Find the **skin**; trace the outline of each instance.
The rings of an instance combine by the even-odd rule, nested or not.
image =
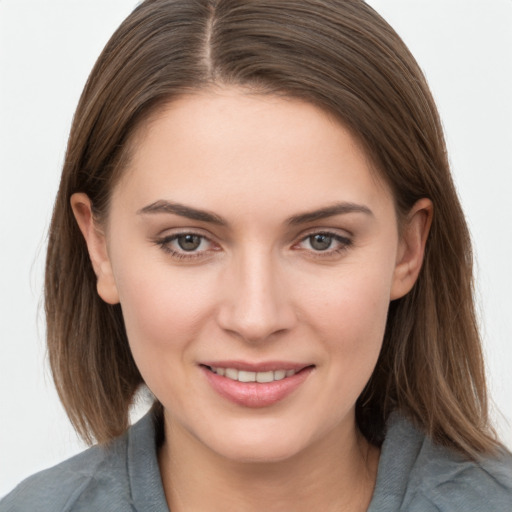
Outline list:
[[[158,456],[165,492],[171,511],[367,510],[375,483],[379,452],[359,434],[355,421],[355,402],[373,372],[380,350],[390,301],[407,294],[419,274],[433,207],[426,198],[414,205],[399,233],[393,197],[355,140],[343,126],[312,105],[296,100],[257,95],[241,89],[225,88],[188,95],[172,102],[138,132],[131,162],[113,192],[108,219],[100,226],[92,220],[90,202],[85,194],[75,194],[70,202],[85,238],[98,280],[98,293],[107,303],[121,303],[131,349],[145,382],[164,406],[166,440]],[[278,360],[309,365],[313,368],[301,385],[282,400],[267,407],[250,408],[220,397],[205,377],[204,361],[235,360],[255,363]],[[163,201],[198,209],[222,218],[223,224],[185,217],[161,207]],[[300,215],[341,204],[352,206],[334,215],[306,219]],[[188,234],[200,235],[198,247],[186,252],[172,236]],[[313,238],[321,232],[327,239]]]

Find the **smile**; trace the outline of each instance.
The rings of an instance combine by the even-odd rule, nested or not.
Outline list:
[[[208,383],[218,395],[239,406],[251,408],[259,408],[271,406],[280,402],[302,386],[314,369],[315,365],[302,365],[294,363],[280,362],[276,361],[256,364],[237,362],[210,363],[200,365]]]
[[[282,380],[287,377],[295,376],[296,370],[289,370],[281,369],[273,371],[258,371],[260,372],[240,370],[235,368],[213,367],[207,367],[213,372],[219,375],[235,381],[246,383],[252,382],[263,383],[268,383]]]

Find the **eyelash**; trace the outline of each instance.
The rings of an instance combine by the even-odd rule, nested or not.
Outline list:
[[[302,237],[300,241],[296,244],[294,246],[301,244],[312,239],[316,236],[324,236],[330,238],[333,244],[338,244],[337,248],[333,249],[330,247],[325,250],[303,249],[310,252],[312,257],[317,258],[327,258],[342,254],[352,246],[353,242],[350,238],[328,231],[316,231],[307,234],[306,236]]]
[[[191,261],[195,259],[204,257],[206,251],[197,252],[193,251],[186,251],[182,249],[183,252],[174,249],[169,245],[173,242],[179,239],[180,237],[193,236],[197,237],[201,239],[201,244],[205,241],[212,243],[206,236],[199,233],[191,232],[183,232],[164,237],[159,239],[156,239],[155,242],[161,249],[172,257],[177,260],[184,260]]]
[[[190,261],[204,257],[206,252],[216,251],[216,249],[205,250],[197,252],[195,251],[175,250],[170,245],[172,242],[177,241],[180,237],[191,236],[199,237],[201,240],[201,245],[205,240],[211,244],[214,243],[207,236],[193,232],[182,232],[154,240],[154,243],[173,258],[182,261]],[[293,247],[303,243],[311,239],[316,236],[324,236],[332,239],[333,242],[338,244],[338,247],[334,249],[328,248],[326,250],[300,249],[310,252],[312,257],[317,258],[326,258],[338,255],[348,250],[353,243],[350,238],[328,231],[315,231],[303,236]]]

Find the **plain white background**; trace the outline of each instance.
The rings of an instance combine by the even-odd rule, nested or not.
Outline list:
[[[78,98],[92,65],[115,28],[136,5],[136,0],[0,0],[0,409],[0,497],[23,478],[36,471],[56,463],[83,448],[70,427],[55,394],[46,362],[41,302],[46,231],[59,178],[69,127]],[[373,0],[369,2],[391,23],[407,43],[426,74],[437,101],[445,127],[453,172],[472,232],[477,262],[477,287],[491,394],[495,403],[494,416],[503,439],[512,448],[512,270],[512,215],[511,210],[512,162],[512,0]]]

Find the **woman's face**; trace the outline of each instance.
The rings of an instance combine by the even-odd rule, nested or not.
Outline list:
[[[239,461],[283,460],[316,446],[332,446],[332,439],[345,439],[355,433],[354,405],[375,367],[382,343],[389,301],[406,293],[412,284],[402,277],[406,246],[399,238],[393,199],[387,187],[371,171],[366,156],[349,132],[315,106],[296,100],[254,95],[234,88],[182,97],[166,107],[138,135],[132,161],[114,191],[106,231],[106,256],[100,267],[98,291],[109,302],[120,301],[133,356],[147,385],[163,404],[168,428],[180,439],[188,439],[217,454]]]

